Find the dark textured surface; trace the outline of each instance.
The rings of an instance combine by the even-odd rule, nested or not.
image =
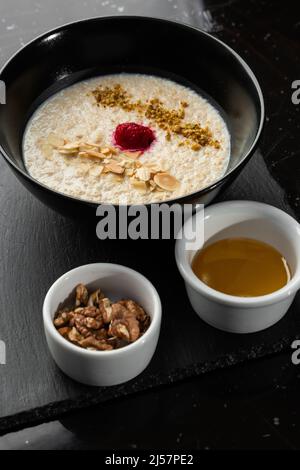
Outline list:
[[[176,269],[173,253],[173,243],[146,241],[98,242],[95,235],[95,226],[88,227],[78,221],[68,221],[43,206],[24,190],[1,159],[0,168],[0,223],[2,239],[0,250],[0,273],[2,292],[0,300],[0,338],[7,344],[7,365],[0,367],[1,380],[0,385],[0,431],[44,419],[78,406],[82,406],[180,379],[280,351],[289,345],[300,331],[299,308],[299,295],[284,319],[271,329],[254,335],[236,336],[219,332],[201,322],[188,304],[182,281]],[[237,49],[253,68],[262,84],[266,99],[268,119],[259,154],[254,157],[233,185],[227,190],[221,199],[252,199],[267,202],[299,216],[298,201],[299,173],[297,132],[299,108],[291,103],[291,82],[296,79],[299,66],[299,42],[297,38],[299,15],[291,14],[277,2],[247,2],[247,8],[242,1],[219,3],[211,2],[200,11],[199,2],[148,1],[144,9],[139,8],[142,2],[129,1],[109,3],[92,1],[82,2],[46,2],[21,1],[13,0],[8,4],[0,5],[2,49],[2,60],[17,48],[20,42],[26,41],[39,32],[72,19],[103,14],[120,13],[141,13],[178,19],[205,27]],[[143,272],[157,287],[163,302],[163,327],[158,349],[150,366],[139,378],[126,385],[109,389],[92,389],[76,384],[62,375],[54,365],[47,351],[42,330],[41,310],[43,298],[50,284],[65,271],[81,264],[97,261],[110,261],[125,264]],[[286,19],[284,23],[279,23],[277,17]]]
[[[156,452],[163,453],[170,449],[178,453],[190,453],[190,450],[239,449],[267,449],[271,450],[299,448],[300,414],[298,403],[300,380],[299,368],[292,365],[289,354],[282,354],[206,374],[196,378],[154,390],[132,395],[122,399],[108,401],[104,404],[70,413],[58,420],[4,435],[0,439],[0,449],[61,450],[75,450],[94,449],[104,452],[96,457],[100,465],[106,456],[120,455],[119,449],[126,449],[129,455],[139,455],[139,449],[145,449],[151,454]],[[213,455],[206,456],[202,453],[198,460],[203,466],[203,458],[208,457],[210,465]]]

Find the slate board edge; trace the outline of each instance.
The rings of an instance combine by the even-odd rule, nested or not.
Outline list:
[[[174,369],[169,375],[161,374],[149,375],[145,382],[142,376],[128,385],[128,383],[117,387],[113,393],[110,387],[99,389],[100,388],[92,388],[90,393],[80,395],[75,399],[70,399],[51,403],[26,411],[4,417],[0,419],[0,435],[17,430],[51,421],[72,411],[82,409],[119,398],[124,398],[127,396],[156,389],[170,385],[174,383],[197,377],[209,372],[215,371],[219,369],[225,369],[240,364],[276,355],[289,350],[291,344],[295,338],[290,336],[283,338],[272,345],[265,346],[259,345],[248,352],[241,350],[237,353],[229,354],[213,361],[200,362],[192,365],[184,369]],[[98,393],[100,389],[102,393]]]

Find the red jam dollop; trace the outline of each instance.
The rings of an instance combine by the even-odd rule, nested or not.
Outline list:
[[[149,127],[145,126],[132,122],[126,122],[118,125],[114,133],[115,144],[123,150],[134,151],[143,151],[147,150],[155,139],[154,133]]]

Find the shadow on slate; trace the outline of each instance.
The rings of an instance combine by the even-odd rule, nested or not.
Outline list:
[[[7,364],[0,367],[0,432],[52,418],[67,411],[180,380],[220,368],[275,353],[289,347],[291,342],[300,331],[300,322],[298,314],[300,299],[299,295],[286,317],[273,327],[265,331],[249,335],[235,335],[221,332],[203,323],[193,311],[188,301],[182,280],[177,270],[174,258],[174,242],[165,240],[160,241],[142,240],[116,240],[98,241],[95,232],[96,221],[91,227],[80,221],[68,220],[53,212],[34,199],[16,180],[5,164],[1,160],[0,219],[3,235],[0,251],[0,275],[2,286],[2,294],[0,298],[0,338],[7,343]],[[162,329],[158,348],[150,365],[138,378],[124,385],[108,388],[91,388],[76,383],[64,376],[52,361],[45,342],[42,321],[42,305],[44,296],[52,282],[66,271],[79,265],[96,261],[121,263],[138,270],[150,279],[158,290],[163,304],[163,316]],[[253,199],[270,203],[292,213],[284,201],[284,193],[270,176],[261,155],[256,154],[235,182],[225,192],[220,199]]]

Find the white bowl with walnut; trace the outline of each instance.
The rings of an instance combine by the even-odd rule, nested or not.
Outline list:
[[[153,285],[141,274],[124,266],[107,263],[96,263],[78,267],[66,273],[54,282],[47,293],[44,301],[43,310],[44,327],[48,346],[51,354],[58,367],[67,375],[75,380],[88,385],[101,386],[117,385],[132,379],[141,373],[148,365],[155,351],[160,331],[161,317],[161,304],[159,296]],[[62,335],[54,324],[54,320],[61,305],[69,298],[75,287],[83,283],[92,293],[100,288],[111,301],[116,303],[122,299],[131,299],[144,309],[150,320],[149,326],[139,337],[130,338],[125,346],[115,349],[106,349],[100,350],[93,347],[84,348],[72,342]],[[81,344],[85,344],[85,338]]]

